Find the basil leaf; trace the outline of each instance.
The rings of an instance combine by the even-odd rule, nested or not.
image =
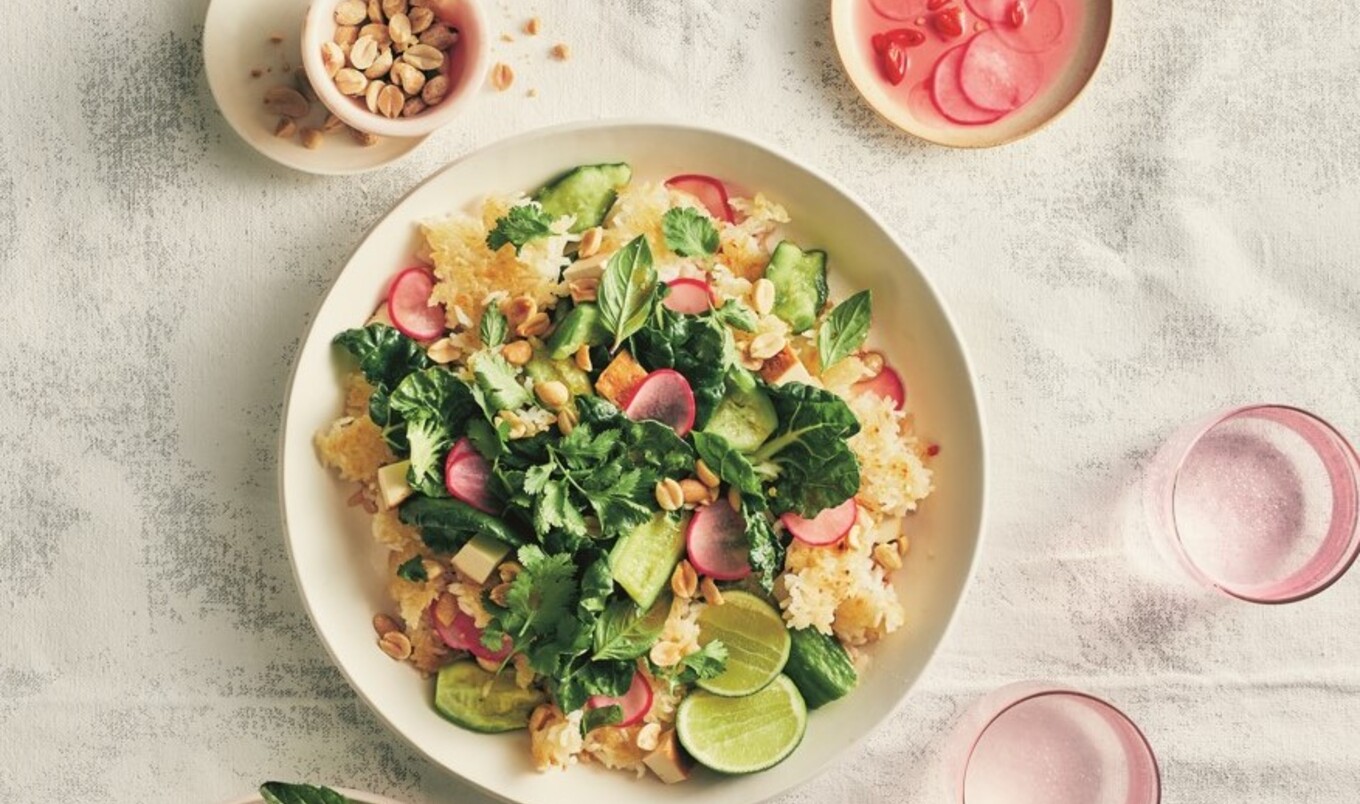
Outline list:
[[[484,311],[479,329],[479,337],[486,348],[494,348],[503,344],[508,333],[508,320],[497,303],[490,303]]]
[[[415,583],[421,583],[428,580],[428,575],[421,556],[415,556],[398,566],[396,574],[403,579]]]
[[[677,207],[669,210],[663,215],[662,228],[667,247],[680,256],[695,257],[712,255],[717,251],[719,244],[719,235],[710,218],[692,207]]]
[[[450,498],[435,499],[421,495],[415,495],[398,509],[400,521],[421,529],[422,539],[430,549],[443,553],[454,552],[475,534],[483,533],[511,545],[522,545],[526,541],[502,520],[479,510],[461,501]]]
[[[629,600],[618,600],[610,603],[595,623],[592,659],[598,660],[607,659],[625,660],[634,659],[647,653],[660,635],[670,611],[671,597],[667,594],[659,597],[650,609],[644,612]]]
[[[819,329],[817,343],[821,366],[824,371],[860,347],[866,339],[871,319],[871,291],[866,290],[856,294],[835,307]]]
[[[602,323],[614,338],[611,350],[617,350],[623,341],[639,330],[650,316],[657,292],[657,275],[653,265],[653,258],[645,237],[640,235],[612,256],[608,262],[598,292],[598,304]]]

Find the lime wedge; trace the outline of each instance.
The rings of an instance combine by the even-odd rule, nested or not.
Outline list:
[[[699,680],[698,686],[717,695],[732,697],[748,695],[766,687],[783,669],[790,654],[791,638],[779,613],[770,605],[755,595],[740,591],[723,592],[723,604],[706,606],[698,618],[700,644],[705,645],[714,640],[720,640],[727,647],[729,655],[725,671],[712,679]]]
[[[683,700],[677,711],[676,732],[682,745],[698,762],[716,771],[732,774],[749,773],[766,769],[780,762],[793,752],[802,740],[806,728],[807,712],[803,698],[791,680],[779,674],[774,680],[756,693],[738,698],[722,697],[701,690],[693,692]]]

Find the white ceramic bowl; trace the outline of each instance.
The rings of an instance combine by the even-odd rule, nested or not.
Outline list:
[[[459,31],[459,39],[447,61],[445,73],[450,78],[450,88],[443,101],[412,117],[389,118],[369,111],[363,97],[353,98],[342,94],[325,71],[321,55],[322,44],[332,40],[337,26],[333,14],[340,0],[315,0],[307,13],[302,32],[302,59],[308,78],[321,102],[346,124],[359,130],[385,137],[406,138],[426,136],[455,119],[473,100],[485,82],[490,59],[490,27],[479,0],[454,0],[444,4],[448,9],[439,20]]]
[[[701,800],[709,804],[759,801],[802,783],[876,727],[903,700],[939,646],[965,588],[978,547],[984,508],[984,455],[982,421],[965,351],[942,303],[921,271],[877,218],[827,178],[783,154],[734,135],[676,124],[603,122],[539,130],[486,148],[450,165],[415,189],[365,237],[323,301],[304,340],[287,396],[282,439],[281,492],[287,540],[303,599],[323,642],[358,694],[397,732],[436,763],[490,793],[513,801],[570,804],[617,800]],[[701,772],[690,782],[672,787],[589,766],[545,775],[532,771],[525,734],[490,736],[465,731],[443,720],[431,707],[432,683],[377,650],[369,622],[373,613],[392,608],[384,589],[386,568],[361,510],[344,505],[351,491],[318,465],[312,435],[338,415],[342,400],[330,339],[343,329],[361,325],[383,295],[392,272],[408,264],[416,244],[415,221],[474,204],[487,194],[533,189],[573,165],[620,160],[631,162],[637,176],[661,178],[681,172],[703,172],[761,191],[788,207],[800,242],[828,250],[833,281],[842,290],[867,286],[875,292],[875,342],[903,372],[923,436],[943,445],[935,464],[937,489],[910,524],[913,545],[899,584],[908,625],[875,648],[873,665],[851,696],[812,714],[804,741],[791,758],[769,771],[740,778]]]

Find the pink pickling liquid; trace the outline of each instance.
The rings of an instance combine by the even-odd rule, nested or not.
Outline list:
[[[1257,418],[1240,418],[1224,422],[1206,434],[1187,456],[1174,491],[1175,516],[1181,542],[1188,557],[1213,579],[1232,587],[1251,588],[1286,578],[1302,569],[1318,551],[1328,532],[1334,502],[1327,470],[1317,453],[1296,431],[1271,421]]]
[[[857,6],[856,35],[868,44],[877,35],[905,28],[923,32],[926,41],[907,48],[908,64],[902,81],[894,87],[886,76],[878,53],[872,45],[859,50],[894,98],[921,121],[937,127],[973,127],[1006,119],[1042,96],[1071,61],[1081,34],[1087,23],[1085,0],[952,0],[934,11],[929,8],[930,0],[860,0]],[[976,37],[989,37],[988,48],[996,58],[988,60],[1017,83],[1016,92],[1028,98],[1010,110],[996,108],[995,93],[987,93],[993,102],[985,108],[975,106],[953,81],[957,70],[946,71],[945,84],[936,84],[936,67],[955,49],[969,47]],[[937,15],[958,9],[963,33],[952,38],[941,32]],[[952,118],[943,114],[933,91],[944,85],[954,100],[942,99],[944,107],[953,112]],[[966,51],[944,63],[951,68],[963,64]],[[976,80],[971,83],[974,92],[995,83]]]
[[[967,765],[961,792],[962,804],[1141,804],[1157,800],[1157,772],[1141,738],[1117,711],[1105,704],[1083,696],[1058,693],[1025,700],[1002,713],[980,736]]]

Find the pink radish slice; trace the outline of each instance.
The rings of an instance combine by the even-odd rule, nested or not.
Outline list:
[[[899,410],[903,407],[906,399],[906,389],[898,373],[890,367],[885,366],[876,377],[856,383],[851,388],[856,395],[872,394],[889,399],[894,403],[894,407]]]
[[[434,276],[424,267],[412,267],[397,273],[389,288],[387,304],[388,316],[398,330],[409,337],[419,340],[427,340],[441,337],[445,328],[445,312],[442,306],[430,304],[430,297],[435,285]]]
[[[901,20],[915,20],[925,14],[928,9],[928,0],[870,0],[871,7],[879,14],[890,19]]]
[[[669,188],[690,194],[697,198],[713,218],[731,223],[734,219],[725,186],[721,181],[713,177],[700,174],[683,174],[668,179],[664,184]]]
[[[967,47],[959,68],[959,84],[968,100],[978,107],[1004,113],[1016,109],[1034,97],[1042,83],[1042,66],[1033,55],[1019,52],[1008,47],[993,30],[976,36]]]
[[[791,512],[783,515],[780,520],[796,539],[810,545],[817,546],[831,545],[843,538],[853,525],[858,514],[858,507],[853,497],[836,507],[825,509],[809,520]]]
[[[706,312],[712,308],[712,294],[710,286],[704,281],[693,278],[679,278],[667,283],[670,291],[663,301],[663,305],[670,310],[684,314],[698,314]]]
[[[1036,53],[1048,50],[1056,45],[1064,29],[1065,22],[1061,6],[1056,0],[1017,0],[1024,5],[1024,18],[1022,24],[1017,27],[1010,21],[998,23],[993,29],[998,37],[1010,48],[1025,53]]]
[[[1009,24],[1012,11],[1016,4],[1024,0],[967,0],[967,5],[975,14],[984,19],[996,23]]]
[[[626,415],[634,421],[651,420],[670,426],[682,437],[692,431],[696,413],[696,404],[691,386],[682,374],[671,369],[659,369],[648,374],[632,391],[624,402],[623,408]]]
[[[642,720],[652,707],[653,701],[653,690],[643,673],[635,671],[631,684],[623,696],[615,697],[599,695],[591,696],[587,701],[587,708],[594,709],[614,705],[620,706],[622,713],[622,719],[616,726],[623,727],[634,725]]]
[[[491,651],[481,642],[482,630],[477,628],[472,617],[459,608],[452,623],[448,625],[441,623],[435,614],[433,604],[429,610],[428,615],[433,627],[444,643],[452,649],[467,651],[480,658],[497,662],[502,661],[512,653],[513,643],[509,636],[504,636],[501,650]]]
[[[451,496],[487,513],[496,513],[496,502],[489,489],[489,480],[491,473],[491,466],[472,446],[468,439],[462,437],[456,443],[446,459],[445,468],[445,481],[446,489]]]
[[[692,517],[686,533],[686,548],[688,559],[699,573],[720,581],[735,581],[746,577],[752,572],[749,562],[749,546],[746,536],[746,524],[742,515],[731,507],[725,499],[699,507]]]
[[[948,52],[937,62],[931,82],[931,98],[938,111],[946,118],[956,123],[967,125],[977,125],[990,123],[1002,117],[1004,113],[983,109],[975,105],[965,96],[960,85],[959,72],[966,46],[960,46]]]

